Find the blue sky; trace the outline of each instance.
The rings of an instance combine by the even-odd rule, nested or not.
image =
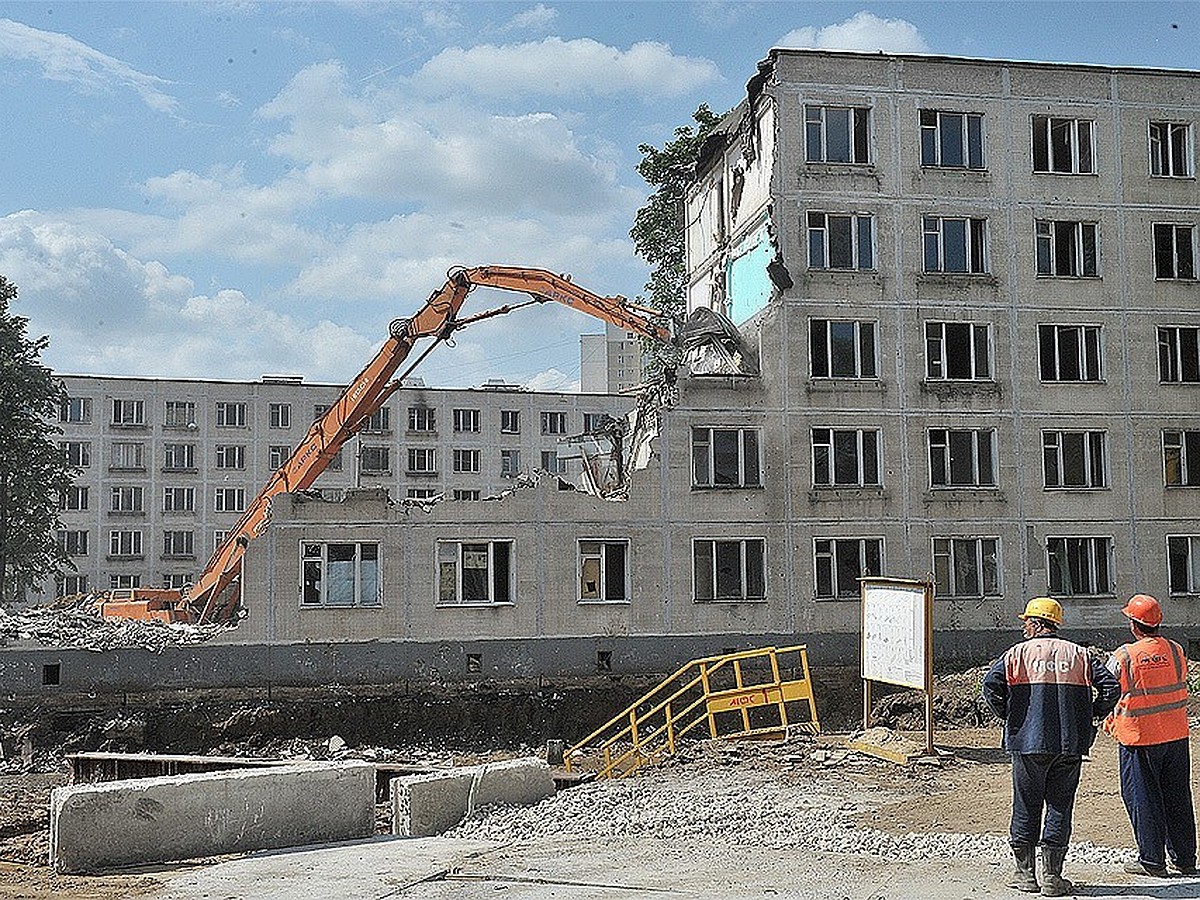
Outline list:
[[[740,101],[746,81],[772,46],[799,46],[1177,68],[1200,67],[1200,5],[1193,3],[754,3],[750,2],[534,3],[0,3],[0,103],[8,123],[0,132],[0,272],[21,289],[15,312],[30,318],[30,332],[52,338],[43,362],[64,373],[255,378],[265,373],[298,373],[313,381],[346,381],[381,345],[390,319],[413,313],[453,265],[520,264],[567,272],[593,291],[636,296],[648,276],[627,235],[648,190],[635,171],[640,143],[662,144],[702,101],[721,112]],[[550,391],[578,388],[579,333],[601,331],[601,324],[568,309],[526,309],[460,331],[454,348],[439,348],[416,373],[438,386],[471,386],[495,376]],[[464,313],[512,299],[477,293]]]

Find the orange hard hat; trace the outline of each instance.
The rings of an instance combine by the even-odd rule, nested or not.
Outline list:
[[[1123,614],[1130,619],[1149,627],[1156,627],[1160,625],[1163,619],[1162,611],[1159,603],[1154,597],[1144,594],[1137,594],[1131,598],[1122,610]]]

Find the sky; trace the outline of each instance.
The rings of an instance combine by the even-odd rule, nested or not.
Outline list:
[[[50,336],[42,361],[59,373],[250,379],[266,374],[298,374],[313,382],[348,382],[385,341],[390,320],[413,314],[454,265],[510,264],[552,269],[597,293],[638,297],[649,274],[628,237],[633,218],[651,190],[636,173],[640,144],[664,145],[702,102],[723,113],[742,99],[746,82],[773,46],[805,47],[1172,68],[1200,68],[1200,3],[699,2],[370,3],[364,2],[0,2],[0,273],[20,289],[11,312],[29,319],[29,336]],[[541,390],[579,390],[579,334],[603,331],[602,322],[548,303],[465,327],[413,372],[434,387],[470,387],[495,377]],[[463,316],[521,298],[477,290],[468,300]]]

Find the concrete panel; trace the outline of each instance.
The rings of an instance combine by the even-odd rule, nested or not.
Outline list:
[[[471,798],[470,809],[494,805],[532,805],[554,794],[555,786],[548,764],[543,760],[535,758],[525,758],[482,765]]]
[[[51,865],[60,873],[88,873],[123,866],[148,864],[254,850],[280,848],[370,837],[374,831],[374,766],[364,763],[283,766],[267,770],[223,772],[141,779],[55,789],[51,798]]]
[[[393,815],[393,834],[408,837],[429,837],[438,835],[453,827],[463,819],[469,807],[471,791],[479,770],[473,767],[434,773],[401,777],[391,780],[391,800]]]

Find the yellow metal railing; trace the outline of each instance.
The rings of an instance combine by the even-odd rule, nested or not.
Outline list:
[[[630,774],[640,767],[675,753],[682,739],[699,736],[698,729],[705,725],[708,738],[785,735],[789,726],[800,726],[816,733],[819,728],[805,645],[783,648],[768,647],[693,660],[672,674],[603,726],[566,751],[564,761],[568,771],[593,769],[598,777],[617,778]],[[796,706],[803,704],[806,715],[796,718]]]

